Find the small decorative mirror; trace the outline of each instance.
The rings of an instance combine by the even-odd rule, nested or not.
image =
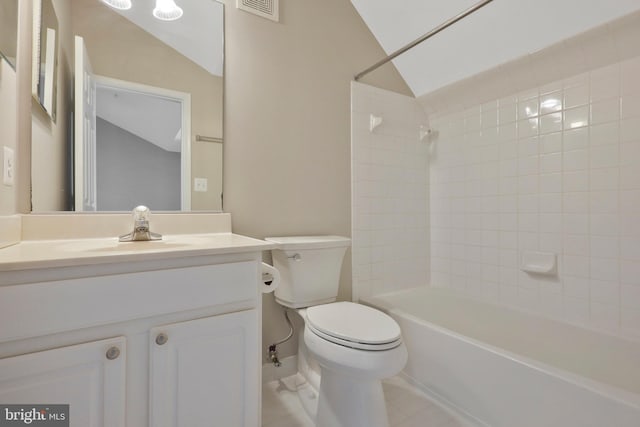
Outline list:
[[[15,70],[17,46],[17,34],[18,12],[18,0],[2,0],[0,3],[0,61],[3,57]]]
[[[32,91],[33,95],[46,112],[55,123],[56,115],[57,76],[58,36],[58,21],[52,1],[53,0],[34,0],[34,4],[33,11],[34,15],[33,38],[34,43],[33,50],[33,68]]]

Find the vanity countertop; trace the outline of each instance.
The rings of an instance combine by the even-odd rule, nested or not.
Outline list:
[[[271,243],[227,232],[219,233],[175,234],[164,235],[160,241],[119,242],[117,237],[107,238],[62,239],[42,240],[24,240],[14,245],[0,249],[0,272],[62,267],[68,267],[168,259],[195,256],[205,256],[242,253],[269,250],[276,246]]]

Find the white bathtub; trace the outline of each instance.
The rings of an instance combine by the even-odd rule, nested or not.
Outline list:
[[[442,290],[424,287],[365,299],[361,301],[387,311],[400,323],[410,359],[403,373],[413,382],[435,398],[472,418],[479,424],[494,427],[640,427],[640,344],[550,320],[452,295]]]

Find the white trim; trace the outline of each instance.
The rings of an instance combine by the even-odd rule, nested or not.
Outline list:
[[[182,126],[181,159],[181,211],[187,211],[191,210],[191,193],[192,189],[191,182],[191,94],[184,92],[127,81],[98,75],[95,75],[96,87],[107,87],[142,93],[164,98],[180,102],[182,109]]]
[[[32,76],[31,80],[32,92],[33,97],[39,102],[38,91],[40,60],[41,38],[40,38],[42,6],[41,0],[32,0],[32,39],[33,43],[32,48]]]

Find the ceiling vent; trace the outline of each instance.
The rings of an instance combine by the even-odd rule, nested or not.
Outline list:
[[[274,21],[279,22],[279,15],[278,0],[236,0],[236,4],[237,8]]]

